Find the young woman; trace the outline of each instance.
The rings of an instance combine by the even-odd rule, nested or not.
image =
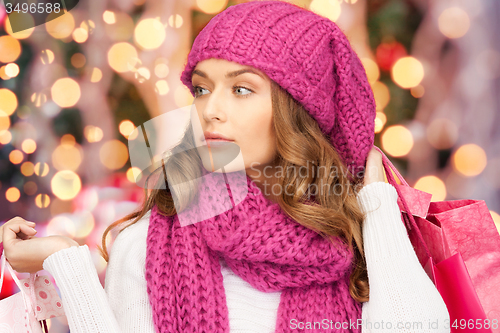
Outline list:
[[[140,210],[111,225],[103,236],[103,256],[108,260],[104,241],[108,230],[119,225],[123,227],[113,244],[109,258],[104,290],[100,283],[87,246],[61,236],[35,238],[34,224],[17,217],[3,225],[3,240],[6,256],[13,268],[21,272],[35,272],[44,268],[53,275],[60,290],[71,332],[294,332],[449,332],[447,309],[438,292],[418,262],[400,215],[395,187],[385,182],[381,156],[373,147],[375,108],[373,96],[362,65],[345,36],[334,23],[298,6],[278,1],[253,1],[232,6],[213,18],[195,40],[181,79],[193,94],[196,112],[181,141],[159,171],[168,186],[150,191]],[[216,154],[232,144],[240,148],[241,166],[222,170],[214,167]],[[237,182],[238,171],[244,171],[244,182]]]

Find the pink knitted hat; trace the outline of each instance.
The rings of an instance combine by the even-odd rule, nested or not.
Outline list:
[[[308,10],[287,2],[277,1],[252,1],[231,6],[214,17],[210,21],[197,36],[188,57],[186,66],[181,75],[181,80],[190,90],[194,97],[195,92],[191,83],[192,72],[199,61],[211,58],[224,59],[259,69],[294,97],[318,123],[323,133],[328,137],[348,168],[354,173],[362,171],[368,154],[374,142],[375,101],[363,65],[344,34],[335,23]]]

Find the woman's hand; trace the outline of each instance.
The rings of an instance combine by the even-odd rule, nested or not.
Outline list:
[[[372,147],[369,153],[367,158],[364,179],[364,184],[365,186],[371,183],[376,182],[385,182],[385,172],[382,160],[382,156],[380,152],[373,147]]]
[[[27,221],[20,217],[14,217],[0,227],[0,236],[3,243],[6,258],[13,269],[19,272],[23,272],[34,273],[43,269],[43,261],[50,255],[62,249],[74,246],[80,246],[77,242],[67,237],[61,236],[51,236],[38,238],[34,237],[37,231],[34,229],[35,223]]]

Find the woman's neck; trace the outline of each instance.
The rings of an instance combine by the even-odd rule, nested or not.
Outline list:
[[[266,164],[268,165],[261,165],[257,167],[252,167],[246,170],[247,175],[253,180],[255,184],[260,190],[264,196],[269,200],[273,202],[277,202],[277,199],[281,194],[282,189],[278,182],[278,178],[276,176],[276,171],[277,169],[275,165]]]

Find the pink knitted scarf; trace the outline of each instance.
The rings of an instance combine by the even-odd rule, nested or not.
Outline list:
[[[353,322],[361,318],[361,304],[351,297],[348,289],[350,273],[353,267],[353,254],[344,243],[337,238],[334,243],[326,241],[317,233],[301,225],[286,215],[277,204],[267,199],[251,179],[247,176],[248,195],[233,208],[216,216],[197,223],[181,227],[178,216],[167,217],[160,214],[156,205],[152,209],[147,239],[146,272],[147,290],[153,313],[154,324],[157,332],[168,333],[207,332],[212,333],[229,332],[229,321],[219,257],[222,256],[232,270],[239,276],[257,289],[264,292],[281,291],[275,332],[298,332],[290,326],[292,318],[299,322],[320,322],[326,318],[332,326],[331,330],[318,326],[309,332],[361,332],[357,328],[335,329],[332,325]],[[200,192],[209,193],[207,200],[219,200],[232,191],[238,191],[210,175],[201,179]]]

